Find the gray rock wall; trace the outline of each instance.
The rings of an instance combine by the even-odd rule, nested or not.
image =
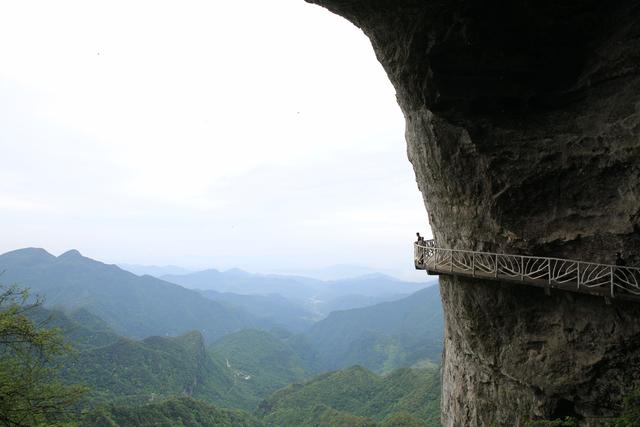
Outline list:
[[[632,264],[640,264],[640,5],[633,1],[578,0],[557,2],[524,1],[312,0],[349,19],[368,35],[396,90],[398,102],[405,116],[408,151],[436,238],[442,246],[564,257],[612,263],[615,252],[621,249]],[[580,295],[556,294],[546,298],[541,290],[505,284],[442,277],[441,288],[446,318],[442,415],[443,425],[517,425],[530,418],[574,415],[585,425],[599,425],[604,417],[616,414],[623,394],[640,385],[640,304],[615,303],[608,307],[601,299]]]

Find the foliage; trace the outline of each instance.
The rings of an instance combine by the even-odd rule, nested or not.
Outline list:
[[[323,371],[359,364],[376,372],[385,373],[401,367],[410,366],[423,359],[439,362],[442,350],[443,334],[443,319],[438,287],[429,287],[397,301],[383,303],[364,308],[333,312],[325,319],[315,324],[308,333],[309,340],[319,352],[319,357],[322,363],[320,367]]]
[[[375,427],[379,424],[369,418],[355,415],[347,412],[337,410],[322,404],[318,404],[295,412],[294,410],[281,413],[275,425],[282,426],[296,426],[303,427],[307,426],[320,427]],[[274,425],[270,419],[266,425]]]
[[[158,399],[168,398],[177,395],[185,395],[200,398],[208,402],[225,406],[251,409],[253,401],[234,385],[234,380],[223,365],[212,358],[205,350],[202,334],[196,332],[192,332],[178,337],[150,337],[140,342],[124,338],[109,346],[82,351],[75,357],[65,361],[63,375],[68,382],[83,382],[91,387],[92,391],[90,398],[92,402],[110,402],[140,405]]]
[[[275,391],[291,383],[305,379],[307,375],[303,362],[295,350],[288,345],[285,341],[267,332],[255,330],[244,330],[239,332],[225,336],[210,346],[209,350],[213,357],[221,361],[233,377],[236,385],[248,395],[255,395],[255,404]]]
[[[72,345],[75,350],[84,350],[93,349],[106,346],[114,343],[122,338],[114,333],[108,325],[103,320],[83,309],[79,309],[69,313],[58,310],[49,310],[38,305],[27,313],[30,319],[36,323],[46,323],[47,327],[56,328]]]
[[[545,420],[531,420],[526,423],[525,427],[575,427],[578,425],[576,419],[572,417],[566,417],[561,419]]]
[[[47,421],[54,421],[64,418],[68,410],[85,392],[84,388],[76,386],[64,386],[58,378],[57,358],[68,353],[69,349],[57,329],[42,329],[46,322],[36,324],[27,316],[30,312],[37,309],[41,304],[41,299],[28,304],[28,292],[15,287],[0,287],[0,423],[11,426],[30,426]]]
[[[418,419],[412,415],[406,412],[398,412],[389,416],[385,419],[381,425],[381,427],[425,427],[428,425],[426,423]]]
[[[137,407],[131,407],[117,406],[112,404],[99,407],[84,415],[79,423],[79,427],[153,426],[162,427],[177,426],[200,427],[216,426],[223,427],[256,427],[261,425],[252,415],[242,411],[221,409],[187,397],[181,397]]]
[[[306,420],[314,420],[311,415],[319,404],[338,412],[363,417],[379,423],[399,412],[407,414],[429,426],[439,426],[439,373],[434,370],[424,370],[402,369],[385,376],[379,376],[359,366],[350,368],[321,375],[303,384],[295,384],[278,391],[260,404],[257,413],[268,425],[316,425]],[[386,421],[393,422],[392,417]]]
[[[640,388],[626,397],[624,400],[622,411],[619,417],[612,422],[612,427],[635,427],[640,426]]]

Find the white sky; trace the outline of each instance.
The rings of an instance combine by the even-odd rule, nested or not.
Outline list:
[[[239,267],[254,271],[315,268],[333,264],[355,264],[406,272],[412,270],[411,245],[416,230],[428,231],[427,218],[405,150],[403,119],[392,88],[366,37],[348,22],[302,0],[194,1],[0,1],[0,252],[28,246],[43,247],[56,254],[71,248],[106,262],[226,268]]]

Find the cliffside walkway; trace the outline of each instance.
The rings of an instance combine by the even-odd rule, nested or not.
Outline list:
[[[414,243],[414,259],[416,269],[424,270],[433,275],[444,274],[512,282],[544,288],[547,295],[553,289],[590,294],[605,297],[608,303],[610,298],[633,300],[640,302],[640,268],[619,266],[564,259],[449,249],[437,247],[435,240],[429,240],[423,245]]]

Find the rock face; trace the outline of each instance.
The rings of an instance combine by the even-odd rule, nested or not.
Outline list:
[[[640,5],[635,1],[568,0],[563,2],[463,0],[309,0],[347,18],[366,33],[396,89],[399,104],[405,116],[408,151],[438,244],[446,247],[564,257],[610,263],[618,250],[634,265],[640,264]],[[558,294],[546,298],[540,290],[506,284],[441,277],[441,289],[446,316],[443,379],[442,421],[445,426],[476,425],[515,425],[536,417],[576,416],[583,425],[600,425],[603,417],[615,415],[624,394],[640,385],[640,305],[615,302],[611,306],[592,296]]]

